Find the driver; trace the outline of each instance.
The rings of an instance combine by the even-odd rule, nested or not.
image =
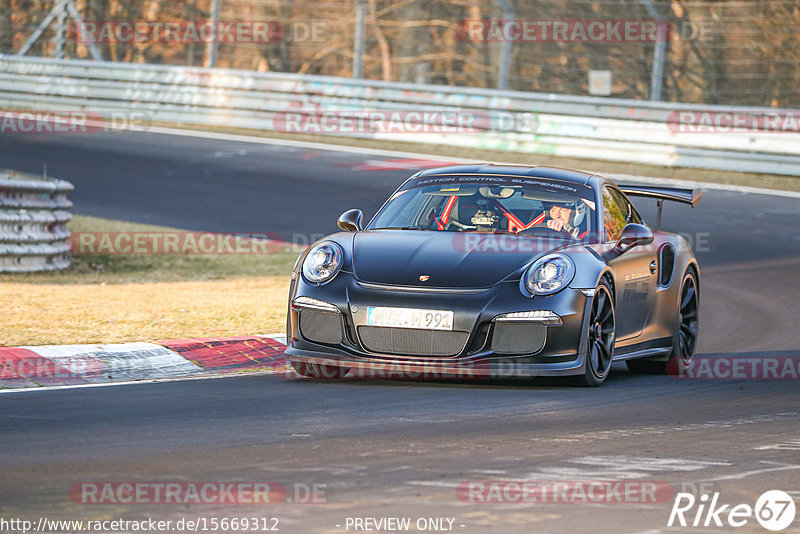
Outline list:
[[[475,215],[471,218],[471,222],[479,232],[494,232],[499,226],[500,217],[485,198],[482,198],[476,201],[478,209]]]
[[[574,203],[553,203],[545,206],[545,223],[548,228],[567,233],[574,237],[578,238],[581,232],[579,227],[585,216],[585,209],[576,209]]]

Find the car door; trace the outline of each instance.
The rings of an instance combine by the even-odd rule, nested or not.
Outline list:
[[[615,275],[616,309],[616,335],[618,342],[640,336],[648,319],[652,304],[657,270],[655,248],[651,245],[639,245],[608,262]],[[605,229],[605,243],[611,245],[617,241],[625,225],[629,223],[642,223],[642,219],[628,200],[620,191],[611,186],[605,185],[602,192],[603,208],[603,217]]]

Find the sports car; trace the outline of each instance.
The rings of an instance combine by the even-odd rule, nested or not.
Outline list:
[[[405,180],[363,229],[361,210],[347,210],[337,221],[342,231],[321,239],[299,256],[292,273],[287,318],[287,359],[298,374],[316,377],[339,377],[367,372],[367,376],[390,376],[392,370],[404,376],[465,377],[569,376],[578,384],[597,387],[606,381],[613,361],[625,361],[630,371],[648,373],[683,372],[692,360],[698,335],[700,270],[689,244],[682,236],[658,230],[663,200],[696,205],[702,193],[696,189],[622,185],[592,173],[550,167],[473,164],[424,170]],[[652,197],[658,204],[658,223],[649,227],[627,197]]]

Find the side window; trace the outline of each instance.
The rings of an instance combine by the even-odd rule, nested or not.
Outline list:
[[[603,190],[604,219],[605,233],[605,242],[612,242],[618,240],[622,231],[627,222],[631,209],[627,200],[607,185]]]
[[[636,210],[632,203],[623,195],[615,191],[617,195],[622,197],[624,201],[630,208],[630,213],[629,218],[627,222],[629,223],[644,224],[643,220]]]
[[[611,188],[611,193],[617,204],[621,207],[622,211],[626,216],[625,220],[625,224],[631,223],[642,224],[642,220],[630,201],[619,191]]]

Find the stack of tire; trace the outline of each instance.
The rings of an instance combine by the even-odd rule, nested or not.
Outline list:
[[[66,226],[71,218],[69,210],[73,205],[65,196],[75,188],[67,181],[8,170],[0,169],[0,272],[13,273],[60,270],[69,266],[70,233]]]

